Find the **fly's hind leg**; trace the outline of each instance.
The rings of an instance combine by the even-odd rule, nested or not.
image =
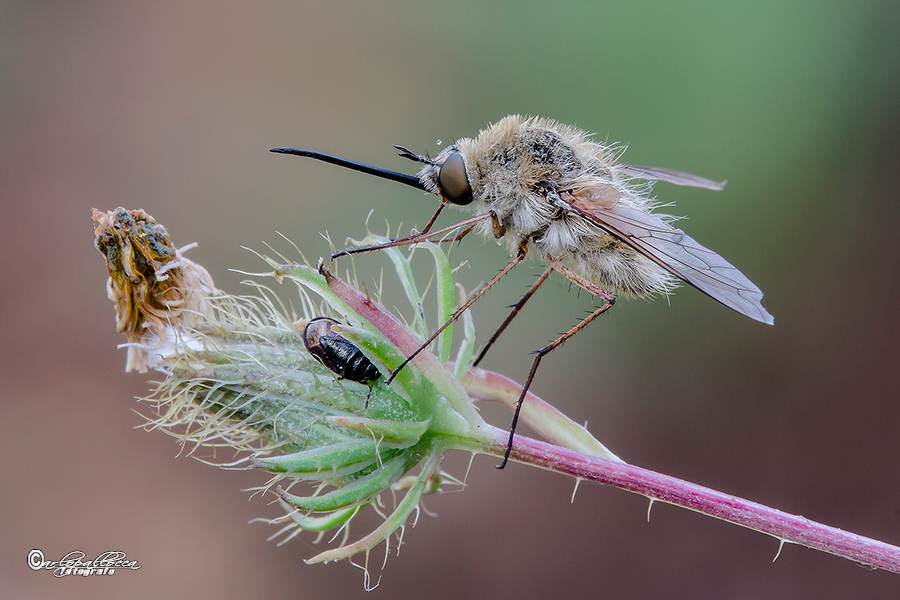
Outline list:
[[[548,268],[516,304],[512,306],[512,310],[507,317],[501,324],[482,349],[472,366],[475,367],[482,361],[488,351],[522,309],[525,304],[545,281],[553,270],[552,266]]]
[[[603,304],[584,319],[556,340],[536,351],[533,363],[517,403],[512,422],[509,429],[510,433],[506,450],[501,464],[497,466],[498,470],[504,468],[508,461],[511,451],[518,419],[523,402],[541,362],[542,358],[560,346],[567,340],[583,329],[594,320],[612,307],[616,300],[615,296],[577,274],[558,260],[547,256],[547,263],[551,270],[555,270],[578,286],[603,300]]]

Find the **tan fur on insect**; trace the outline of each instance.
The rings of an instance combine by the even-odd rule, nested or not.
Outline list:
[[[439,195],[438,180],[440,165],[456,150],[463,155],[474,201],[467,208],[479,215],[493,210],[498,216],[503,229],[502,239],[513,255],[523,243],[544,258],[561,258],[581,275],[604,288],[630,295],[643,296],[668,292],[675,287],[677,279],[652,261],[608,234],[584,217],[557,209],[534,190],[538,182],[550,182],[558,190],[578,190],[595,183],[611,186],[619,193],[618,204],[649,212],[653,209],[653,200],[647,195],[651,185],[634,180],[617,167],[617,149],[592,141],[586,132],[548,119],[511,115],[481,131],[475,138],[462,138],[446,148],[417,174],[430,191]],[[485,237],[493,236],[493,228],[488,220],[478,226]],[[666,222],[672,217],[656,215]]]

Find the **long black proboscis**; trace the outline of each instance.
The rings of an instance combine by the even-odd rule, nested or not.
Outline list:
[[[427,191],[424,185],[416,177],[347,160],[318,152],[291,148],[272,148],[270,152],[294,155],[304,157],[308,157],[386,179],[405,184],[423,191]]]

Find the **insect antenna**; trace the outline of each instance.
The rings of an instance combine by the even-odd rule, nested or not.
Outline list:
[[[406,158],[415,162],[419,162],[432,165],[437,164],[427,156],[419,155],[414,153],[408,149],[402,146],[394,144],[394,147],[401,152],[397,153],[401,157]]]

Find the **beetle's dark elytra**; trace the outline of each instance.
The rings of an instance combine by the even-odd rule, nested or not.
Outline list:
[[[373,363],[364,355],[360,349],[351,342],[333,331],[332,327],[337,321],[324,317],[320,317],[311,320],[306,326],[303,337],[304,344],[310,354],[330,370],[342,378],[368,385],[380,378],[381,374]]]

